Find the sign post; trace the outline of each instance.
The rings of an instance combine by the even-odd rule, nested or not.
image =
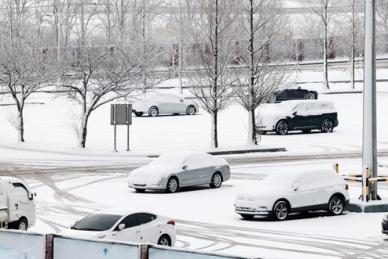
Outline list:
[[[127,127],[127,147],[126,151],[130,151],[130,126],[132,123],[132,105],[130,104],[111,104],[111,123],[114,127],[114,152],[118,152],[117,149],[117,125],[126,125]]]

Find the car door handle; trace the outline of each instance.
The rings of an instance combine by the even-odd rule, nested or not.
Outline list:
[[[112,234],[112,236],[116,236],[118,234]]]

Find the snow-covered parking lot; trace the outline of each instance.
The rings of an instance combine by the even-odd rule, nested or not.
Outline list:
[[[340,162],[344,171],[349,172],[357,169],[360,165],[360,159],[338,160],[249,164],[232,166],[232,179],[224,184],[221,189],[211,189],[207,187],[199,187],[187,188],[176,194],[169,194],[153,192],[142,194],[136,193],[127,187],[127,170],[109,169],[94,172],[84,168],[77,171],[67,171],[62,167],[51,167],[50,171],[32,174],[29,172],[36,172],[36,166],[20,168],[18,175],[26,179],[34,191],[38,193],[37,200],[38,225],[31,230],[42,232],[60,232],[87,213],[101,209],[118,208],[133,208],[156,212],[177,219],[177,246],[208,251],[214,251],[231,254],[273,258],[339,258],[346,257],[350,258],[370,256],[374,258],[384,258],[388,253],[388,244],[381,232],[381,223],[384,213],[368,214],[347,213],[343,216],[331,217],[319,212],[306,215],[295,215],[285,222],[276,222],[263,219],[244,221],[233,211],[233,202],[235,195],[245,188],[253,186],[271,172],[295,169],[324,168],[331,167],[336,162]],[[353,200],[360,194],[359,184],[351,184],[351,193]],[[382,197],[388,197],[388,186],[380,185]]]

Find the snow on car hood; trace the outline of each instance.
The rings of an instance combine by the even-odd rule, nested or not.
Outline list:
[[[136,169],[129,174],[128,179],[131,182],[135,182],[139,184],[157,183],[157,182],[163,178],[167,177],[172,174],[179,172],[180,169],[176,167],[165,165],[167,166],[153,165],[152,164]]]

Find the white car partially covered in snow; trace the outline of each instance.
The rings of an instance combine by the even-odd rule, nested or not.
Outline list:
[[[230,176],[230,167],[225,159],[216,157],[206,153],[183,151],[180,152],[171,152],[162,155],[146,166],[137,169],[131,172],[128,177],[128,186],[135,189],[138,192],[143,192],[147,190],[164,190],[171,193],[176,192],[181,187],[209,184],[212,188],[220,188],[223,182],[229,180]]]
[[[91,239],[99,239],[139,243],[146,243],[169,246],[174,246],[176,241],[175,221],[166,217],[147,212],[135,211],[108,211],[106,212],[100,212],[89,215],[77,222],[68,230],[63,233],[65,235],[78,238]]]
[[[281,103],[265,104],[259,109],[257,118],[258,124],[257,128],[259,133],[264,134],[268,132],[274,132],[279,135],[286,135],[290,131],[300,130],[307,134],[312,130],[319,130],[324,133],[328,133],[333,132],[334,128],[338,126],[338,115],[333,103],[328,101],[312,100],[306,100],[298,101],[292,100],[294,101],[285,101]]]
[[[146,114],[152,117],[157,116],[161,114],[182,114],[193,115],[199,112],[199,106],[193,101],[186,99],[181,96],[176,95],[168,93],[147,93],[136,100],[133,105],[132,109],[133,113],[137,116],[141,116]]]
[[[271,173],[263,180],[259,182],[255,188],[241,193],[236,197],[235,204],[235,211],[246,219],[251,219],[255,216],[267,216],[272,217],[277,220],[285,220],[290,213],[320,210],[326,210],[333,215],[340,215],[343,211],[349,202],[348,186],[342,177],[333,170],[313,170],[311,171],[292,171]]]

